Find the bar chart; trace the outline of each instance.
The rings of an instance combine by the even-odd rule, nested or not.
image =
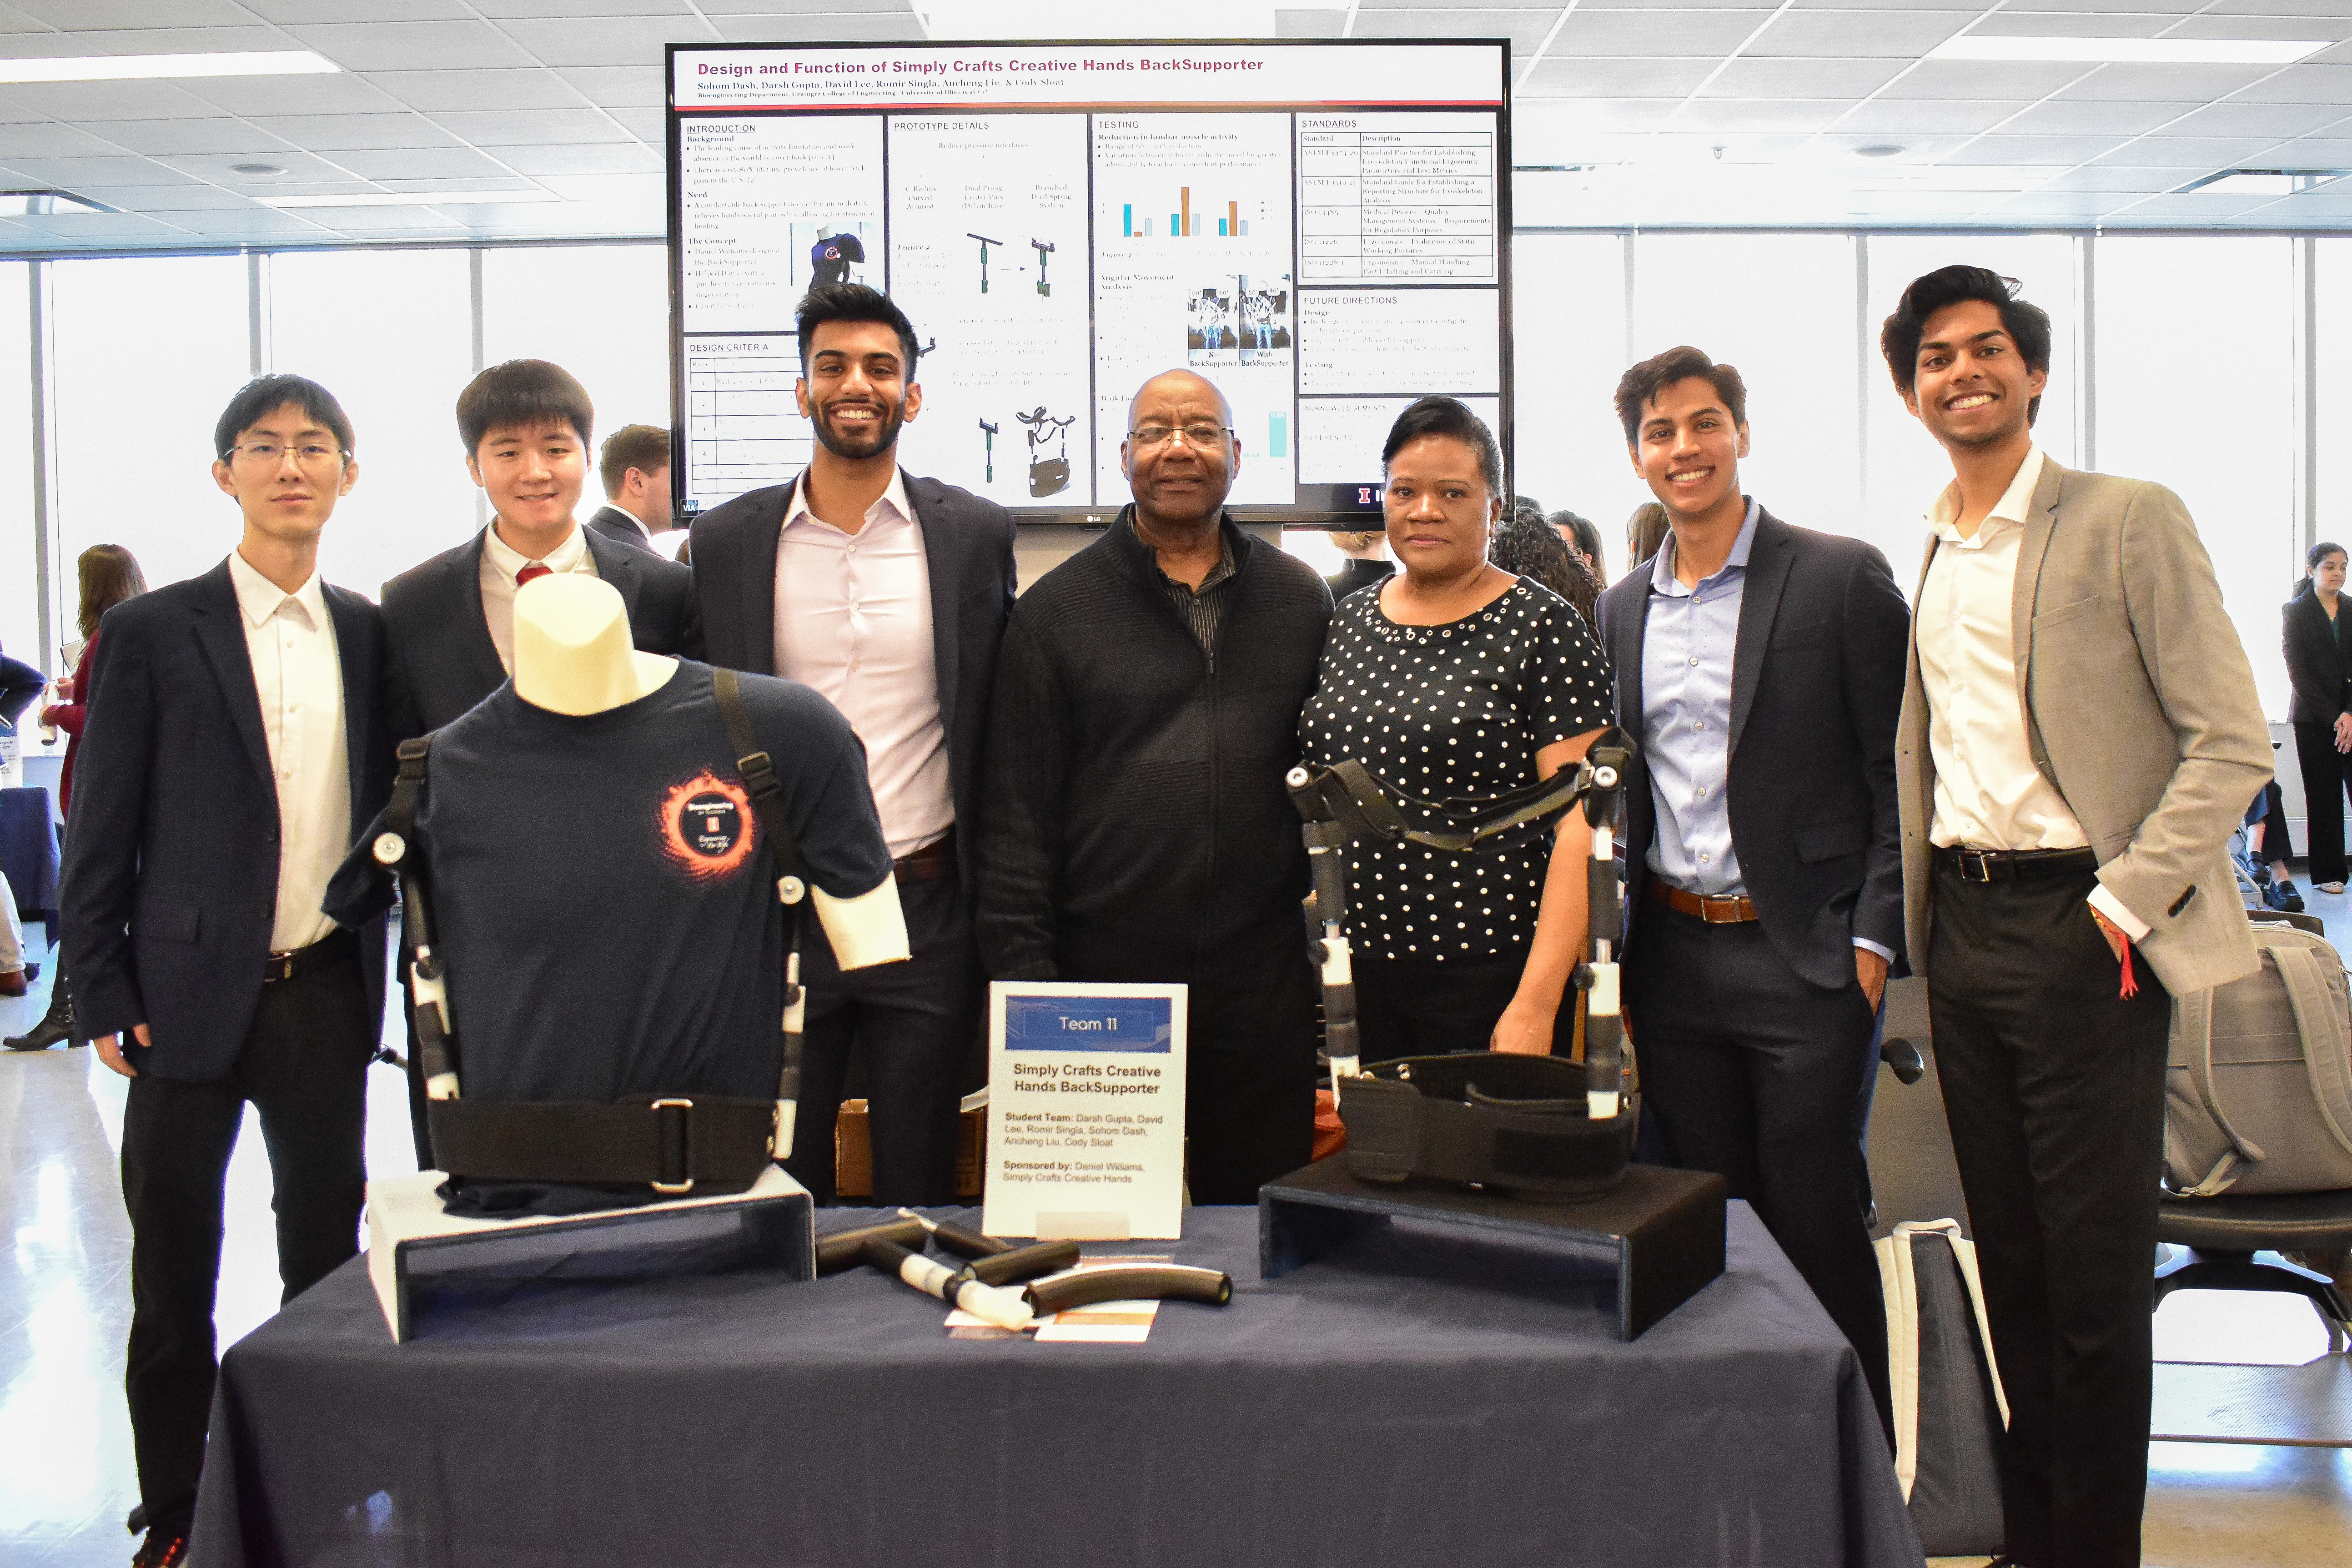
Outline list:
[[[1135,203],[1121,203],[1121,237],[1127,238],[1190,237],[1242,238],[1251,235],[1251,219],[1242,216],[1241,202],[1229,198],[1220,213],[1206,204],[1195,206],[1191,185],[1180,186],[1175,208],[1166,214],[1164,229],[1160,216],[1147,209],[1139,213]]]

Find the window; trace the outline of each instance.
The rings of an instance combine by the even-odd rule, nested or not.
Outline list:
[[[1617,235],[1531,235],[1513,240],[1515,430],[1515,483],[1550,510],[1572,510],[1593,521],[1600,529],[1607,559],[1601,567],[1605,580],[1621,574],[1626,566],[1623,522],[1633,509],[1652,498],[1630,464],[1610,396],[1628,363],[1624,272],[1627,240]]]
[[[2343,434],[2352,428],[2352,238],[2326,238],[2314,241],[2315,317],[2312,345],[2316,381],[2315,427],[2321,437],[2316,444],[2315,542],[2325,541],[2352,545],[2352,444]]]
[[[658,245],[499,248],[483,252],[484,363],[493,364],[515,358],[540,358],[560,363],[584,384],[595,409],[595,444],[629,423],[671,429],[667,253]],[[593,449],[590,479],[581,511],[583,521],[604,500]]]
[[[33,501],[34,468],[29,460],[0,466],[0,643],[12,656],[57,674],[57,648],[38,646],[40,566],[36,554]],[[29,455],[34,451],[30,355],[29,265],[22,262],[0,262],[0,448]],[[69,604],[60,611],[53,607],[53,627],[70,627],[75,607]],[[68,628],[52,631],[57,641],[71,640],[78,634]],[[64,591],[70,597],[73,579],[68,572]]]

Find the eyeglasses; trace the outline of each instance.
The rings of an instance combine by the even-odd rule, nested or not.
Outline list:
[[[281,462],[288,449],[278,443],[254,442],[232,447],[227,455],[232,460],[241,458],[257,467],[269,467]],[[298,465],[305,468],[315,468],[326,467],[346,456],[339,447],[322,443],[305,443],[292,448]]]
[[[1180,435],[1192,447],[1202,448],[1221,446],[1225,436],[1231,434],[1230,427],[1203,422],[1179,426],[1147,425],[1131,430],[1129,434],[1132,442],[1141,447],[1154,447],[1165,445]]]

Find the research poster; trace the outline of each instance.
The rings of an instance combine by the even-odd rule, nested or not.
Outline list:
[[[1250,520],[1305,523],[1351,519],[1378,507],[1381,439],[1398,408],[1426,391],[1458,395],[1505,432],[1508,395],[1507,49],[1497,43],[1319,40],[1295,44],[673,46],[669,137],[681,502],[698,510],[796,475],[812,438],[792,395],[800,358],[793,307],[813,283],[859,280],[891,293],[917,326],[921,408],[900,439],[904,465],[991,498],[1029,521],[1106,521],[1129,498],[1121,455],[1131,395],[1154,374],[1189,367],[1213,382],[1228,399],[1241,461],[1229,504]]]

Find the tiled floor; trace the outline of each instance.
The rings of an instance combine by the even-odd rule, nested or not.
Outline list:
[[[134,1475],[121,1392],[130,1241],[115,1170],[125,1086],[84,1049],[0,1057],[0,1568],[120,1568],[133,1543],[121,1521],[135,1500]],[[2166,1442],[2153,1446],[2144,1561],[2168,1568],[2305,1568],[2352,1562],[2352,1450]],[[2299,1363],[2326,1351],[2320,1323],[2300,1302],[2200,1291],[2175,1295],[2156,1320],[2159,1359]],[[217,1320],[224,1346],[269,1316],[278,1296],[264,1153],[250,1118],[230,1173],[228,1219]],[[389,1068],[372,1072],[368,1163],[377,1175],[413,1170],[402,1082]],[[48,998],[46,974],[29,998],[0,1001],[0,1034],[20,1033],[43,1016]],[[2352,938],[2352,898],[2311,896],[2339,943]]]

